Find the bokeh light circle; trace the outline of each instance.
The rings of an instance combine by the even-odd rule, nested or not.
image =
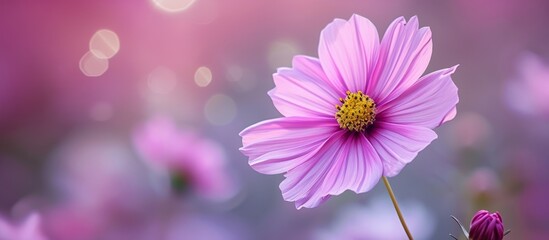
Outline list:
[[[82,57],[79,62],[79,66],[82,73],[87,76],[90,77],[96,77],[100,76],[106,72],[109,66],[109,62],[108,59],[105,59],[99,58],[95,55],[90,52],[86,52]]]
[[[218,94],[210,97],[206,103],[204,110],[205,118],[213,125],[226,125],[230,123],[236,116],[237,108],[235,101],[230,97],[226,95],[222,94]]]
[[[113,57],[113,56],[117,54],[120,48],[120,42],[118,37],[116,33],[110,30],[105,29],[101,29],[96,32],[91,38],[89,44],[89,48],[90,52],[94,54],[97,58],[104,59],[109,59]]]
[[[293,56],[298,55],[301,51],[300,47],[295,41],[286,39],[281,39],[272,42],[268,48],[267,57],[269,64],[272,69],[276,69],[282,66],[290,66],[292,61]]]
[[[196,0],[152,0],[152,1],[155,5],[156,6],[162,10],[169,12],[178,12],[183,11],[187,9],[193,5]]]
[[[252,69],[245,68],[239,65],[230,65],[226,67],[225,75],[226,79],[232,84],[235,89],[242,92],[249,91],[256,87],[257,81],[256,73],[251,70]]]
[[[210,69],[206,67],[202,66],[197,69],[194,76],[194,80],[196,84],[200,87],[205,87],[209,85],[211,83],[212,79],[212,73]]]

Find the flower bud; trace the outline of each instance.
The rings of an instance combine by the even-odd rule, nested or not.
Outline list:
[[[469,238],[471,240],[499,240],[503,239],[504,233],[504,227],[501,216],[498,212],[492,213],[485,210],[479,210],[475,215],[472,220],[470,225]]]

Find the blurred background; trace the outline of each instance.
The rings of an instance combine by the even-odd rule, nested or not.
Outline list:
[[[466,226],[479,208],[500,212],[506,228],[513,230],[506,239],[549,239],[549,211],[546,200],[549,196],[549,61],[549,2],[542,0],[448,0],[331,1],[327,0],[227,1],[213,0],[68,1],[1,0],[0,5],[0,221],[20,227],[32,213],[40,216],[39,230],[50,240],[139,239],[406,239],[382,183],[366,194],[345,193],[314,209],[295,210],[294,204],[283,200],[278,185],[284,177],[263,175],[252,170],[238,149],[241,145],[240,131],[253,123],[280,116],[266,93],[274,87],[271,74],[279,67],[290,66],[293,54],[316,56],[320,31],[335,18],[349,19],[353,13],[367,17],[376,25],[381,35],[395,17],[419,16],[420,26],[430,26],[433,34],[433,55],[427,72],[460,64],[453,78],[459,88],[460,100],[457,118],[436,130],[440,136],[396,177],[390,179],[412,231],[418,239],[449,239],[448,234],[459,235],[460,231],[449,215],[457,216]]]

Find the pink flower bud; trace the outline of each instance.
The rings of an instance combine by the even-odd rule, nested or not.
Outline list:
[[[502,219],[498,212],[492,213],[485,210],[479,210],[475,215],[472,220],[470,225],[469,238],[471,240],[499,240],[503,239],[504,233],[504,227]]]

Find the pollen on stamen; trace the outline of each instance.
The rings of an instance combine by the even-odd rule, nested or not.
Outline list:
[[[342,129],[346,129],[350,131],[361,132],[367,129],[367,127],[373,124],[375,120],[376,112],[376,106],[374,101],[369,96],[364,94],[360,91],[354,93],[346,90],[346,95],[345,99],[339,97],[339,101],[343,104],[341,105],[336,105],[337,113],[336,111],[335,117],[339,125]]]

